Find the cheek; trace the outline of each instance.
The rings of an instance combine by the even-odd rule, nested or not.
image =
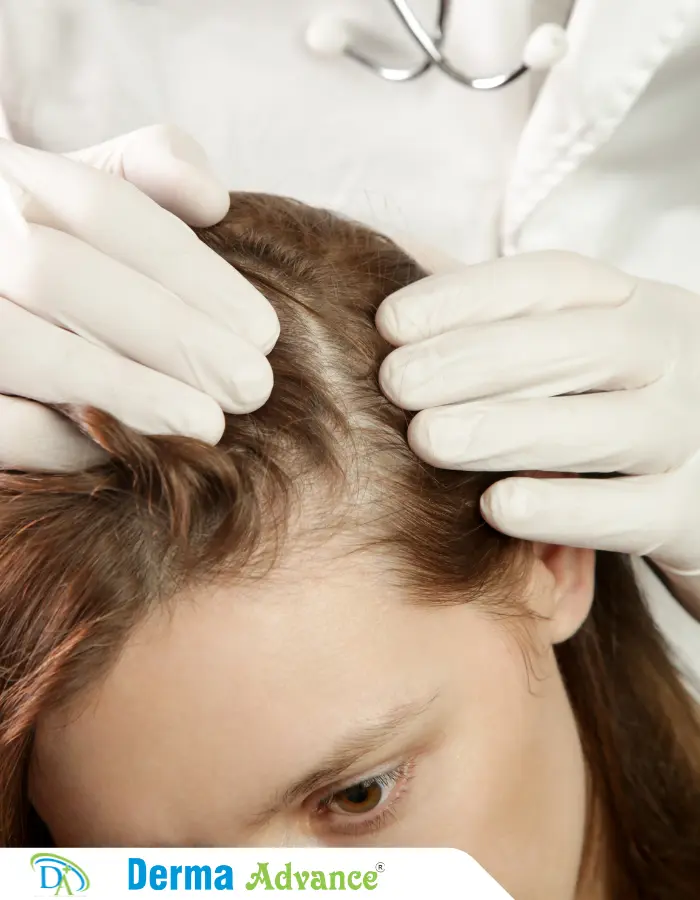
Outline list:
[[[522,650],[519,641],[498,623],[499,634],[485,630],[479,641],[470,641],[468,655],[453,646],[450,678],[453,717],[446,741],[435,761],[435,778],[440,780],[440,792],[431,792],[433,813],[429,814],[432,843],[454,845],[470,853],[514,896],[523,900],[562,900],[573,896],[582,847],[585,816],[585,772],[578,735],[568,699],[551,652],[534,659]]]

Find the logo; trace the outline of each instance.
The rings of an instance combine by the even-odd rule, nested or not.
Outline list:
[[[78,865],[63,857],[48,853],[37,853],[31,859],[31,867],[40,876],[40,888],[48,893],[51,892],[53,896],[70,896],[86,892],[91,885],[88,876]]]

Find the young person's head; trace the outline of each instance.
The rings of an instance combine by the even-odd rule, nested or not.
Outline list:
[[[37,845],[47,833],[59,845],[445,845],[466,849],[520,900],[567,900],[585,895],[578,878],[604,883],[611,897],[689,900],[700,882],[700,733],[692,710],[622,558],[554,546],[520,544],[493,531],[480,520],[477,501],[493,477],[436,470],[414,458],[405,439],[409,417],[382,397],[378,366],[390,349],[374,328],[375,311],[386,294],[423,276],[421,270],[392,243],[357,226],[287,200],[235,194],[227,220],[200,236],[263,291],[279,311],[282,337],[270,357],[277,381],[270,401],[255,414],[229,418],[221,444],[212,448],[188,439],[139,437],[93,409],[65,410],[112,455],[109,463],[84,474],[45,476],[6,473],[0,477],[0,843]]]

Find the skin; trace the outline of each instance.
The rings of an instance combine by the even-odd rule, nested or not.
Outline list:
[[[518,900],[579,900],[599,895],[577,887],[586,821],[586,773],[574,719],[553,655],[553,645],[570,637],[585,619],[592,599],[594,558],[590,551],[541,545],[534,548],[529,583],[517,586],[529,608],[542,617],[531,623],[526,654],[522,631],[488,614],[488,602],[446,606],[408,603],[400,588],[387,583],[380,558],[345,556],[333,540],[319,553],[293,552],[264,580],[193,591],[169,612],[158,611],[136,631],[110,674],[69,709],[54,711],[39,723],[30,781],[31,799],[60,846],[303,846],[451,846],[467,850]],[[340,793],[354,783],[399,768],[400,773],[356,792]]]

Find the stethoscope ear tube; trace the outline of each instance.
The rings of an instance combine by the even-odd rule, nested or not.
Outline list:
[[[352,24],[336,17],[324,17],[314,20],[307,29],[306,42],[315,52],[329,56],[343,55],[354,60],[385,80],[395,82],[406,82],[416,79],[434,67],[456,82],[474,90],[486,91],[505,87],[530,70],[544,70],[553,67],[566,55],[568,48],[566,32],[561,26],[551,23],[543,24],[532,33],[525,46],[522,64],[511,71],[490,76],[470,77],[452,65],[443,52],[446,25],[451,3],[447,0],[441,0],[438,17],[432,34],[428,32],[413,11],[407,0],[388,0],[408,34],[423,54],[423,59],[413,66],[402,68],[385,66],[359,48],[353,38]]]

